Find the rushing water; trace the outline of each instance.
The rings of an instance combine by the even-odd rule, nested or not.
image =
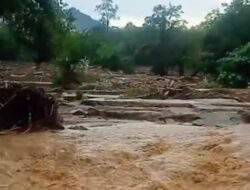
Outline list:
[[[87,126],[89,130],[78,131],[67,129],[61,132],[47,132],[16,135],[12,134],[0,136],[0,189],[9,190],[83,190],[189,190],[250,190],[250,167],[248,159],[250,155],[250,125],[239,125],[225,128],[211,127],[199,127],[188,124],[158,124],[144,121],[108,120],[93,118],[81,120],[83,126]],[[65,123],[72,124],[78,123],[76,118],[65,114],[69,112],[64,109]],[[180,112],[178,108],[171,108],[174,112]],[[185,107],[182,111],[190,111]]]
[[[0,150],[1,161],[0,162],[0,189],[14,189],[18,190],[37,189],[89,189],[93,190],[106,189],[132,189],[136,190],[145,189],[168,189],[175,190],[193,189],[201,190],[206,189],[217,190],[231,190],[247,188],[248,182],[250,177],[249,172],[249,164],[244,158],[244,149],[239,140],[239,136],[231,131],[223,129],[211,129],[191,126],[171,125],[159,125],[147,122],[131,122],[128,124],[116,124],[111,127],[106,127],[94,128],[87,131],[77,132],[67,130],[59,133],[52,133],[48,132],[33,134],[1,136],[0,141],[1,145]],[[247,137],[240,137],[243,142]]]

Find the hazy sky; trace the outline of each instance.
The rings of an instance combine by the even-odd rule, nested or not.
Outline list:
[[[155,5],[160,4],[165,4],[167,5],[170,1],[174,5],[182,4],[184,13],[183,17],[189,22],[189,25],[194,25],[200,23],[209,11],[221,7],[221,3],[228,3],[232,0],[170,0],[172,1],[166,0],[113,0],[120,7],[119,12],[120,20],[112,22],[112,25],[119,26],[125,26],[127,22],[131,21],[137,25],[141,25],[143,22],[145,17],[152,13],[152,9]],[[68,6],[73,6],[80,10],[84,13],[89,15],[93,18],[98,19],[99,17],[94,11],[96,4],[100,4],[101,0],[64,0],[70,5]]]

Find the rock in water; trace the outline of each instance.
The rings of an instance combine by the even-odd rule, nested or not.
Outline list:
[[[72,115],[79,116],[86,116],[87,114],[87,112],[82,111],[84,110],[78,109],[77,110],[73,110],[70,112]]]
[[[82,93],[78,92],[74,93],[68,93],[64,92],[63,94],[62,92],[62,98],[67,101],[74,101],[81,100],[83,97]]]
[[[72,126],[67,129],[74,130],[82,130],[80,131],[85,130],[85,131],[89,129],[85,127],[80,125],[81,126]]]
[[[242,110],[238,112],[241,116],[243,121],[246,123],[250,123],[250,110]]]

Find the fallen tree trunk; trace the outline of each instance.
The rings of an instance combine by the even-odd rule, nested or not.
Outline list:
[[[8,84],[6,85],[17,84],[24,85],[26,86],[31,85],[44,86],[42,87],[52,86],[52,83],[50,82],[45,82],[29,81],[13,81],[3,80],[5,81],[0,81],[0,85],[2,86]]]
[[[63,129],[60,118],[58,114],[58,106],[56,101],[53,96],[46,95],[44,90],[40,88],[27,87],[23,88],[19,87],[12,87],[10,88],[0,88],[0,131],[7,130],[13,130],[22,132],[23,131],[35,131],[45,129]]]

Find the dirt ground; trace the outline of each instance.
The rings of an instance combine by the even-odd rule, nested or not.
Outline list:
[[[80,90],[55,93],[60,101],[60,113],[64,119],[65,131],[50,131],[27,134],[4,134],[0,136],[0,189],[7,190],[72,190],[186,190],[250,190],[250,184],[250,125],[245,123],[242,118],[242,111],[247,111],[250,107],[249,90],[220,89],[207,91],[194,90],[198,79],[193,79],[173,77],[158,77],[143,73],[130,76],[117,73],[112,73],[95,70],[94,76],[99,75],[101,79],[85,82]],[[8,80],[29,81],[39,81],[32,77],[24,78],[14,78],[5,74]],[[54,91],[51,85],[46,83],[48,92]],[[80,99],[74,95],[81,93]],[[148,97],[139,97],[147,93]],[[19,70],[14,67],[11,72]],[[44,81],[49,82],[52,80],[48,78]],[[189,90],[187,90],[182,86],[188,86]],[[151,93],[157,89],[157,93]],[[53,73],[49,69],[48,73]],[[150,91],[147,86],[151,86]]]
[[[156,76],[151,74],[148,68],[138,68],[136,73],[132,75],[125,75],[122,73],[115,73],[95,67],[94,68],[90,67],[88,71],[81,77],[82,83],[78,90],[84,92],[95,94],[97,93],[102,94],[118,94],[128,98],[159,99],[197,99],[208,98],[213,99],[217,98],[234,99],[243,102],[250,102],[250,89],[234,89],[216,88],[206,89],[206,79],[203,77],[192,77],[186,76],[182,77],[170,76]],[[42,64],[40,69],[35,68],[33,64],[27,63],[2,63],[0,65],[0,86],[6,85],[12,82],[19,83],[23,85],[38,85],[48,90],[55,89],[52,83],[53,79],[58,72],[58,68],[50,64]]]

